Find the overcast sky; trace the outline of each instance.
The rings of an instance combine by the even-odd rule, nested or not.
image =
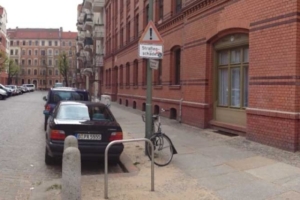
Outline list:
[[[84,0],[1,0],[0,5],[6,9],[8,17],[8,21],[7,28],[17,28],[15,27],[24,28],[56,28],[63,27],[63,31],[77,31],[76,23],[77,21],[77,5],[82,3]]]

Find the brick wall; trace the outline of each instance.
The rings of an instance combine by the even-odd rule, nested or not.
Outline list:
[[[299,146],[299,134],[298,127],[300,102],[298,98],[299,88],[297,80],[300,75],[299,67],[300,61],[299,56],[300,50],[299,27],[299,18],[296,12],[300,8],[296,0],[285,1],[235,0],[225,0],[213,1],[206,0],[202,1],[183,1],[184,11],[174,16],[170,1],[164,1],[164,19],[157,26],[164,40],[164,57],[162,63],[162,86],[153,88],[153,105],[169,108],[175,108],[179,114],[179,100],[183,97],[181,121],[185,123],[204,128],[209,127],[213,118],[213,110],[215,88],[214,79],[216,72],[214,68],[214,43],[224,36],[234,33],[247,33],[249,37],[250,52],[249,57],[250,62],[249,67],[250,80],[249,93],[249,111],[247,111],[247,127],[236,127],[236,129],[246,131],[247,138],[292,151],[297,150]],[[142,105],[145,101],[146,90],[143,86],[143,69],[142,60],[138,58],[137,48],[138,44],[136,39],[132,39],[125,47],[121,47],[118,40],[118,48],[112,50],[113,54],[106,55],[104,71],[114,67],[119,67],[129,62],[132,69],[134,59],[139,59],[138,87],[114,85],[110,83],[105,85],[106,76],[104,75],[104,85],[101,89],[103,93],[115,95],[115,101],[121,99],[124,106],[127,98],[130,107],[133,101],[137,101],[137,109],[142,109]],[[170,83],[170,74],[172,53],[171,49],[178,44],[181,48],[181,83],[179,87],[173,87]],[[133,19],[134,13],[134,8],[132,4],[129,13],[124,12],[123,24],[127,23],[126,18]],[[291,118],[286,116],[278,118],[278,114],[271,115],[264,112],[271,113],[289,112],[297,117]],[[144,5],[140,0],[138,6],[141,25],[143,21]],[[120,29],[120,19],[114,28]],[[124,83],[126,79],[124,69],[123,77]],[[133,22],[131,32],[133,37]],[[143,31],[142,25],[139,32]],[[118,87],[117,91],[112,87]],[[131,83],[133,74],[131,72]],[[255,108],[255,112],[250,111]],[[235,126],[230,126],[232,130]],[[126,37],[124,33],[124,42]]]

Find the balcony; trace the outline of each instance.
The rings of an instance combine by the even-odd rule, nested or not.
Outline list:
[[[83,23],[84,19],[85,13],[81,12],[78,16],[77,20],[79,23]]]
[[[92,3],[92,8],[93,12],[102,12],[104,8],[105,4],[105,0],[94,0],[93,5]]]
[[[79,40],[78,39],[77,44],[78,48],[81,49],[84,47],[84,42]]]
[[[93,28],[94,25],[92,17],[92,14],[86,14],[84,19],[83,30],[89,30],[91,32]]]
[[[77,29],[78,31],[82,31],[83,29],[83,25],[84,24],[80,23],[75,24],[77,25]]]
[[[95,67],[103,67],[104,65],[103,59],[103,55],[96,55],[94,60],[95,62]]]
[[[85,31],[78,31],[78,39],[79,41],[83,41],[85,37],[86,36]]]
[[[88,38],[86,37],[84,41],[84,50],[90,52],[92,52],[93,48],[93,39],[92,38]]]
[[[103,39],[105,36],[105,30],[104,25],[100,26],[95,26],[93,32],[93,38],[96,39]]]
[[[83,6],[84,10],[85,9],[91,10],[92,8],[93,0],[85,0]]]

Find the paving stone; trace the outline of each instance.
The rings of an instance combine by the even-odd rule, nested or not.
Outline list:
[[[300,174],[300,168],[298,168],[288,165],[284,163],[276,163],[271,165],[270,165],[254,169],[248,170],[246,172],[264,180],[266,180],[272,182],[281,179],[291,176],[295,175],[295,176]]]
[[[248,170],[265,166],[270,165],[278,162],[276,161],[259,156],[254,156],[249,158],[227,162],[226,164],[232,167],[242,171],[247,170]]]
[[[299,200],[300,198],[300,193],[293,191],[289,191],[272,198],[267,200]]]

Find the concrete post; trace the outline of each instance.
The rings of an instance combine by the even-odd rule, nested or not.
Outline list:
[[[81,156],[79,151],[78,148],[74,147],[68,147],[64,150],[63,157],[62,178],[62,199],[65,200],[81,200]]]
[[[64,143],[64,150],[69,147],[73,147],[78,148],[78,142],[76,137],[72,135],[70,135],[66,137]]]

